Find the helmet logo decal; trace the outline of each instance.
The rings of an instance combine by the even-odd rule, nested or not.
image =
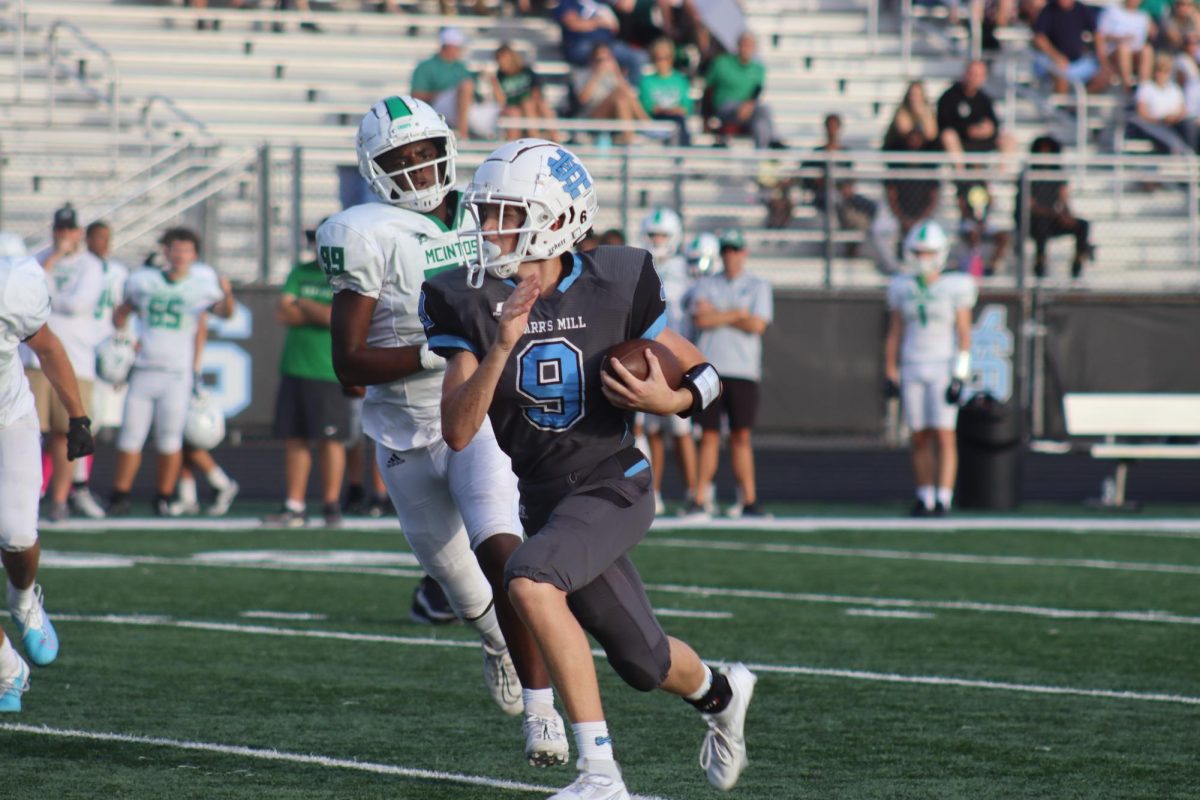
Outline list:
[[[411,116],[411,111],[401,98],[393,96],[385,99],[384,103],[391,119],[394,120],[404,117]]]
[[[572,199],[578,199],[583,189],[592,188],[592,182],[587,172],[574,156],[560,147],[557,151],[557,158],[549,160],[547,163],[551,170],[551,176],[561,183],[565,192],[570,195]]]

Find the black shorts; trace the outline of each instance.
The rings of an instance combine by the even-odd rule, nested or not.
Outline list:
[[[351,429],[351,399],[345,396],[339,383],[282,375],[278,389],[273,434],[277,438],[297,438],[309,441],[330,439],[345,440]]]
[[[730,429],[751,429],[755,426],[759,401],[759,385],[756,381],[734,378],[722,378],[722,394],[719,398],[696,416],[696,420],[702,429],[707,431],[720,430],[722,413],[728,417]]]

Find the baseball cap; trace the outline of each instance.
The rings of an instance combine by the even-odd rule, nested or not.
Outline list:
[[[462,30],[456,27],[446,27],[441,29],[439,36],[439,41],[442,46],[463,46],[466,42],[466,38]]]
[[[746,244],[745,239],[741,230],[737,228],[733,228],[722,231],[719,235],[719,244],[722,249],[729,248],[738,250],[742,250],[746,248]]]
[[[68,204],[63,207],[56,210],[53,216],[53,223],[52,227],[55,229],[72,229],[78,227],[77,215],[75,209]]]

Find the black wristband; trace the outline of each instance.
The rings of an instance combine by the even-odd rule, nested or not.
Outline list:
[[[681,386],[691,393],[693,400],[691,407],[677,414],[684,419],[693,416],[706,408],[721,395],[721,384],[719,376],[715,368],[709,363],[705,362],[695,366],[684,375]]]
[[[91,421],[89,417],[85,415],[86,416],[74,417],[70,417],[68,421],[70,426],[78,425],[82,425],[85,427],[90,427]]]

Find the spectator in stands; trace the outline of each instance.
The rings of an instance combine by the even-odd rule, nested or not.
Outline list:
[[[79,226],[75,209],[68,204],[54,213],[52,227],[52,244],[34,256],[45,271],[51,302],[48,324],[61,341],[75,374],[84,408],[90,415],[92,404],[92,384],[95,378],[95,317],[104,290],[104,272],[102,262],[85,247],[83,229]],[[44,460],[49,459],[52,471],[47,492],[47,519],[60,522],[69,516],[67,502],[72,483],[73,467],[67,457],[69,417],[66,407],[41,367],[37,356],[31,348],[26,347],[21,349],[25,372],[34,397],[43,437]]]
[[[1188,114],[1183,91],[1173,80],[1173,61],[1169,55],[1161,54],[1155,59],[1152,81],[1140,83],[1135,94],[1136,118],[1130,124],[1130,133],[1150,140],[1158,153],[1196,152],[1198,139],[1196,121]]]
[[[475,77],[463,59],[463,49],[467,39],[460,28],[446,27],[439,32],[440,51],[419,63],[412,75],[412,96],[427,102],[444,117],[461,140],[466,140],[472,135],[486,140],[495,136],[496,123],[500,110],[498,104],[493,102],[478,102],[475,96]]]
[[[1098,34],[1103,35],[1104,49],[1096,48],[1107,71],[1116,74],[1124,90],[1129,93],[1136,83],[1148,80],[1155,51],[1148,41],[1156,29],[1148,13],[1139,9],[1140,0],[1124,0],[1123,6],[1115,4],[1105,7],[1100,13],[1097,24]]]
[[[557,115],[546,100],[542,90],[542,80],[524,61],[520,54],[509,43],[503,43],[496,51],[497,70],[492,77],[495,97],[503,102],[500,117],[513,118],[555,119]],[[526,136],[534,138],[545,138],[555,141],[559,140],[558,131],[550,127],[544,131],[536,128],[521,129],[512,128],[505,131],[505,138],[511,140]]]
[[[1046,276],[1046,246],[1049,239],[1069,235],[1075,237],[1075,252],[1071,268],[1074,279],[1081,277],[1085,263],[1094,257],[1094,248],[1089,241],[1090,225],[1088,221],[1075,216],[1070,207],[1067,181],[1058,179],[1035,179],[1030,182],[1029,233],[1035,244],[1034,274],[1040,278]],[[1033,155],[1056,156],[1061,155],[1062,145],[1052,136],[1040,136],[1030,145]],[[1036,165],[1035,173],[1062,169],[1058,158],[1047,164]],[[1023,206],[1019,187],[1016,208],[1018,227]]]
[[[911,229],[920,222],[931,217],[936,207],[940,192],[940,183],[935,177],[901,178],[896,177],[884,181],[886,204],[876,216],[869,231],[869,238],[875,253],[877,268],[884,274],[896,274],[900,269],[899,247]],[[926,138],[923,126],[913,125],[903,138],[893,142],[890,151],[917,154],[938,151],[937,142]],[[916,170],[927,172],[938,169],[936,164],[909,161],[888,164],[889,171],[895,173]]]
[[[1085,35],[1093,36],[1096,54],[1105,52],[1107,47],[1103,33],[1098,30],[1096,9],[1074,0],[1049,0],[1039,13],[1033,27],[1033,43],[1035,48],[1034,71],[1040,78],[1052,78],[1055,92],[1066,93],[1073,81],[1085,84],[1089,92],[1099,92],[1106,89],[1110,79],[1104,65],[1098,61],[1085,39]]]
[[[906,149],[909,132],[916,129],[927,143],[936,141],[938,136],[938,125],[935,110],[929,101],[922,82],[918,80],[910,83],[901,102],[894,113],[884,138],[882,150],[897,150]]]
[[[856,192],[855,182],[851,177],[836,180],[834,188],[834,207],[839,226],[844,229],[851,230],[867,231],[876,213],[877,208],[874,202]],[[844,149],[841,139],[843,124],[841,116],[832,112],[824,118],[825,142],[816,148],[815,152],[837,152]],[[829,209],[829,196],[826,179],[822,176],[804,179],[803,187],[811,192],[813,206],[824,215]],[[834,169],[840,172],[849,172],[854,165],[849,160],[837,160],[832,163]],[[825,170],[826,161],[814,162],[802,164],[805,169]]]
[[[706,77],[706,92],[712,112],[719,122],[720,129],[751,135],[757,148],[781,148],[786,146],[776,138],[771,108],[760,99],[765,86],[765,67],[755,56],[757,45],[754,35],[748,31],[739,36],[737,53],[718,56],[709,67]]]
[[[738,490],[738,502],[727,511],[730,517],[761,518],[767,516],[758,503],[751,433],[756,421],[762,375],[762,338],[773,317],[773,296],[771,283],[747,271],[748,250],[742,231],[734,229],[722,233],[719,238],[724,273],[700,278],[691,291],[689,305],[697,335],[696,343],[722,376],[723,392],[720,398],[698,415],[697,420],[702,429],[698,460],[698,479],[695,500],[685,508],[685,514],[698,513],[711,514],[714,507],[713,482],[717,471],[723,415],[728,422],[730,459]]]
[[[686,121],[692,110],[692,99],[690,95],[690,84],[686,76],[674,69],[675,47],[670,39],[663,37],[654,41],[649,48],[653,71],[643,76],[638,88],[642,107],[653,119],[673,121],[677,126],[676,142],[683,146],[690,146],[691,140]]]
[[[1169,16],[1161,24],[1160,48],[1173,53],[1181,53],[1186,52],[1188,43],[1200,36],[1200,17],[1197,13],[1194,0],[1175,0]]]
[[[981,60],[975,60],[968,63],[961,80],[952,84],[938,100],[936,121],[940,134],[941,147],[948,153],[957,156],[965,152],[980,153],[1001,151],[1011,153],[1014,147],[1011,137],[1000,133],[998,120],[991,97],[984,87],[988,77],[987,63]]]
[[[993,201],[991,194],[985,182],[981,180],[967,180],[958,182],[956,195],[960,214],[959,234],[965,246],[957,268],[977,278],[994,275],[1007,253],[1011,240],[1009,232],[998,228],[991,220]],[[990,255],[984,259],[984,245],[991,245]]]
[[[284,468],[285,484],[285,505],[280,513],[267,518],[268,523],[301,528],[306,522],[306,495],[312,463],[310,445],[316,444],[319,456],[324,519],[326,526],[336,526],[342,521],[339,500],[346,462],[344,442],[350,431],[350,398],[345,395],[333,369],[331,335],[329,325],[333,291],[315,257],[316,231],[306,231],[311,256],[295,266],[287,277],[278,301],[276,317],[287,329],[280,365],[281,377],[277,394],[273,436],[285,440]]]
[[[597,44],[592,53],[588,68],[576,72],[572,77],[575,95],[580,106],[578,116],[582,118],[628,122],[647,121],[649,117],[638,98],[636,91],[626,79],[609,46],[605,44]],[[616,140],[623,144],[633,143],[634,135],[632,131],[627,130],[617,133]]]
[[[562,34],[562,50],[565,61],[575,66],[584,67],[589,64],[593,49],[600,44],[608,45],[630,83],[636,84],[647,62],[646,52],[630,45],[618,38],[619,22],[612,8],[599,0],[560,0],[554,11],[554,17],[560,26]]]

